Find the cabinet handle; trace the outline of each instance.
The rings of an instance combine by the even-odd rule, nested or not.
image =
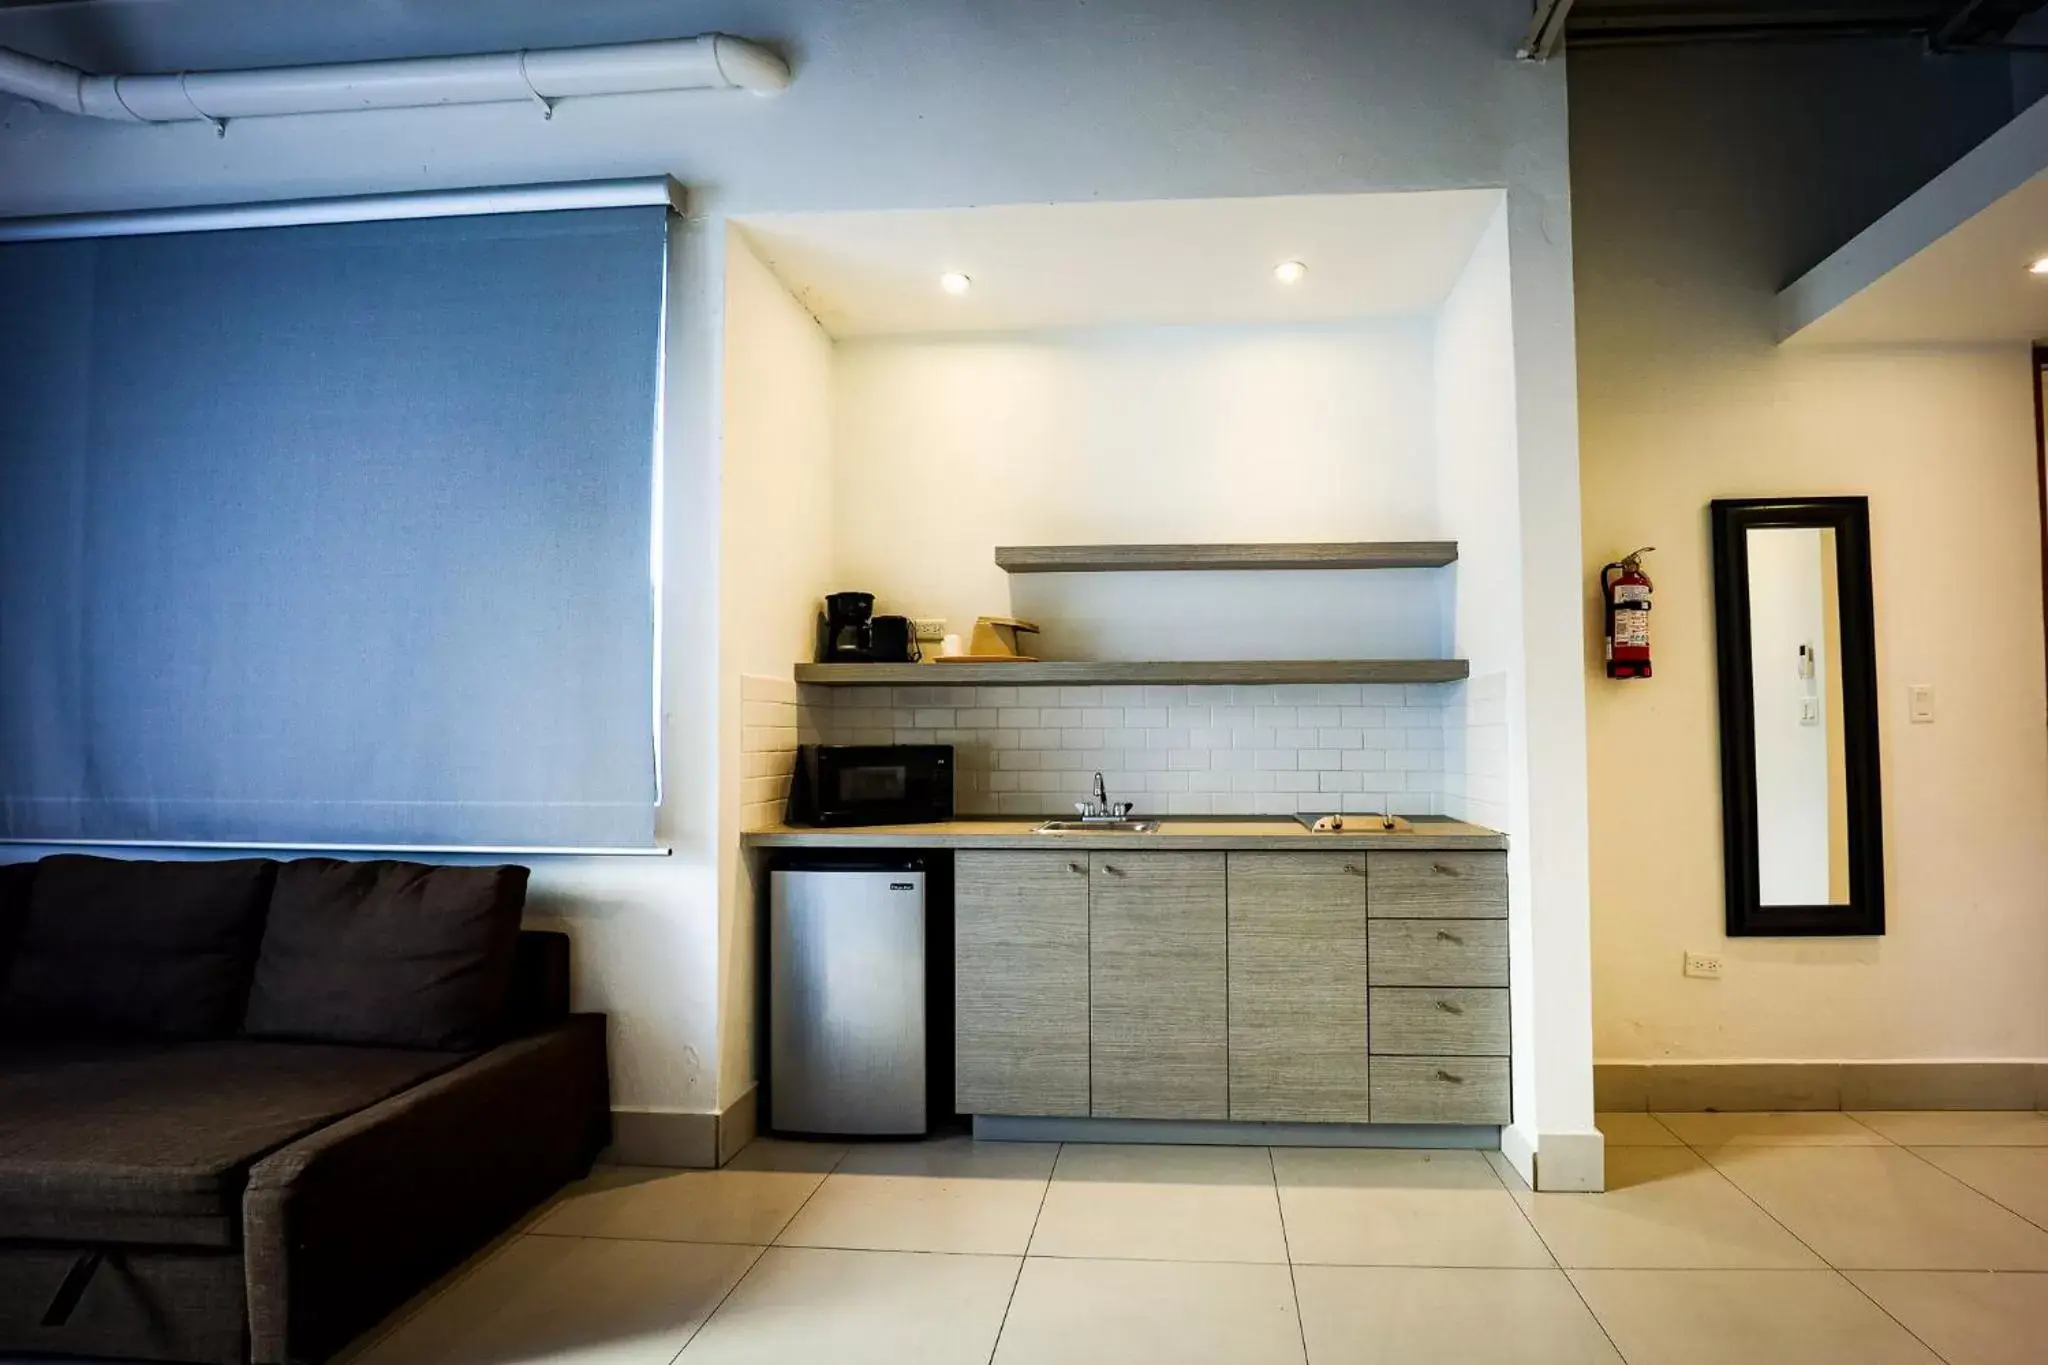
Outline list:
[[[1366,871],[1365,867],[1348,863],[1344,866],[1344,870],[1347,874],[1359,876],[1366,876]]]
[[[1432,864],[1435,874],[1442,876],[1455,878],[1461,875],[1458,869],[1444,863],[1438,862]]]
[[[1104,872],[1112,876],[1122,877],[1126,875],[1124,870],[1113,865],[1104,864],[1103,868]]]
[[[1077,874],[1085,874],[1087,870],[1086,866],[1080,863],[1074,862],[1070,862],[1067,866],[1069,872]]]
[[[1463,947],[1464,940],[1458,935],[1446,930],[1438,929],[1435,936],[1439,940]]]
[[[1452,1001],[1438,998],[1435,1003],[1437,1009],[1448,1014],[1459,1015],[1464,1014],[1464,1007]]]
[[[1435,1073],[1438,1079],[1446,1083],[1460,1085],[1465,1083],[1463,1077],[1440,1068]]]

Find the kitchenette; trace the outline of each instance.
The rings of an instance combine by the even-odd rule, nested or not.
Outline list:
[[[1505,1147],[1535,1079],[1515,928],[1526,861],[1519,777],[1520,578],[1507,239],[1498,192],[758,217],[728,236],[722,648],[730,870],[720,933],[725,979],[741,982],[721,1044],[755,1089],[721,1095],[778,1136],[902,1137],[962,1131],[986,1140]]]

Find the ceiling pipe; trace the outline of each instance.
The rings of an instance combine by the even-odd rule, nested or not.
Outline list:
[[[0,47],[0,93],[12,93],[72,114],[118,121],[155,123],[203,121],[222,131],[229,120],[250,117],[505,102],[535,102],[551,117],[555,100],[585,96],[701,89],[742,89],[766,96],[789,84],[790,70],[778,55],[748,40],[713,34],[688,38],[595,46],[206,73],[100,76]]]

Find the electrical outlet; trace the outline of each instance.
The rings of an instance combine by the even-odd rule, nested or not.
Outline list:
[[[912,624],[916,639],[920,641],[939,641],[945,637],[945,618],[912,618]]]
[[[1687,952],[1684,957],[1683,974],[1688,977],[1708,979],[1721,979],[1723,960],[1719,954]]]
[[[1926,724],[1933,723],[1935,719],[1935,704],[1934,689],[1931,684],[1921,683],[1908,686],[1910,722],[1914,724]]]

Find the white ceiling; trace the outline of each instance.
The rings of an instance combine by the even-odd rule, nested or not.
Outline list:
[[[2048,277],[2030,275],[2028,265],[2048,255],[2048,100],[2027,110],[1780,294],[1783,338],[1804,345],[1922,345],[2027,342],[2048,337]]]
[[[1297,323],[1427,315],[1442,304],[1503,196],[1497,189],[1120,203],[1029,204],[941,210],[796,214],[747,217],[738,224],[755,252],[834,337],[1213,323]],[[1272,267],[1288,259],[1306,263],[1307,277],[1291,287],[1276,282]],[[969,275],[973,287],[958,297],[942,291],[938,277],[951,270]]]

